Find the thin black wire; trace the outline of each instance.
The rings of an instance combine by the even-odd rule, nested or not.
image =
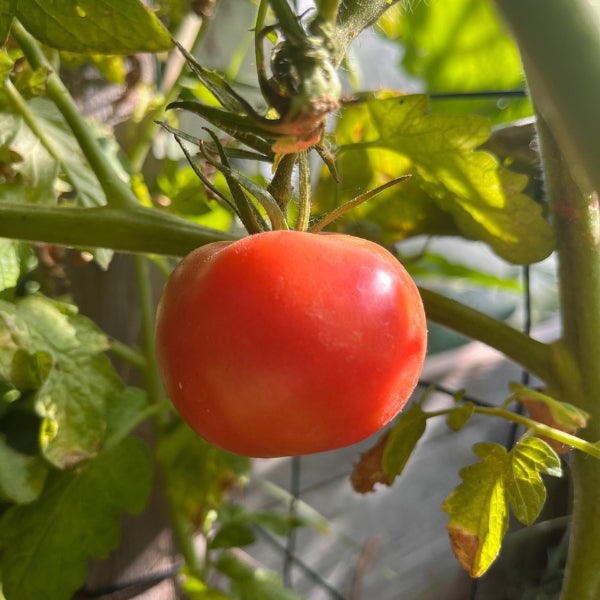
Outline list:
[[[345,596],[335,588],[330,585],[321,575],[312,569],[305,563],[295,555],[291,555],[290,559],[294,564],[297,567],[312,579],[317,585],[326,590],[329,595],[336,600],[347,600]],[[262,536],[265,540],[282,553],[287,553],[287,547],[282,544],[269,532],[261,527],[257,527],[256,529]]]
[[[429,99],[436,100],[469,99],[513,97],[528,97],[528,92],[524,89],[515,89],[511,90],[487,90],[467,92],[428,93]]]

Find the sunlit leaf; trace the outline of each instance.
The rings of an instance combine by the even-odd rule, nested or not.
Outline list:
[[[519,442],[511,452],[513,477],[507,480],[507,488],[512,510],[517,519],[526,525],[531,525],[537,518],[544,504],[546,497],[546,491],[540,473],[556,476],[560,476],[562,472],[559,458],[549,445],[539,438],[529,437]]]
[[[340,150],[339,169],[341,183],[338,188],[325,172],[317,194],[317,205],[320,212],[328,212],[331,208],[356,195],[357,191],[371,188],[406,173],[412,174],[411,179],[399,188],[382,193],[377,201],[358,208],[351,214],[352,218],[370,220],[384,227],[383,242],[389,243],[417,234],[461,234],[467,238],[486,242],[504,259],[517,264],[525,264],[542,260],[554,249],[554,232],[542,214],[542,208],[522,192],[527,183],[527,178],[504,169],[491,154],[476,149],[490,136],[490,123],[482,117],[427,114],[428,99],[424,96],[383,95],[346,106],[335,133]]]
[[[15,287],[22,276],[36,266],[37,261],[33,252],[30,246],[24,243],[0,238],[0,292],[7,289]]]
[[[560,476],[561,472],[559,459],[550,447],[540,439],[528,437],[522,440],[508,453],[503,446],[493,443],[481,443],[474,446],[474,451],[481,461],[463,469],[460,474],[463,481],[443,503],[442,508],[449,516],[447,525],[452,549],[460,563],[472,577],[479,577],[487,570],[497,555],[508,526],[508,507],[510,502],[515,516],[526,525],[531,525],[540,513],[546,498],[546,491],[539,473]]]
[[[49,476],[43,494],[33,503],[11,507],[0,521],[0,545],[3,549],[0,564],[2,572],[4,593],[10,598],[22,600],[38,600],[42,598],[57,600],[68,600],[85,579],[89,558],[104,559],[119,541],[119,521],[122,510],[137,514],[143,509],[149,497],[152,477],[152,467],[150,455],[144,442],[130,437],[74,470],[61,472],[55,471]]]
[[[474,448],[474,453],[483,460],[463,469],[460,474],[463,481],[442,504],[442,508],[449,516],[447,526],[453,551],[460,563],[471,577],[478,577],[486,571],[498,554],[502,539],[508,527],[508,500],[505,479],[506,472],[510,470],[510,459],[507,452],[502,446],[492,443],[479,443]]]

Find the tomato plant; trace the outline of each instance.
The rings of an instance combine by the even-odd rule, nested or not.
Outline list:
[[[422,302],[415,284],[396,258],[377,244],[347,235],[276,231],[253,235],[236,242],[218,242],[201,247],[183,259],[167,281],[157,310],[156,343],[158,362],[169,396],[186,421],[204,438],[222,448],[247,456],[264,457],[306,454],[335,449],[362,440],[387,424],[401,410],[417,383],[426,350],[426,322]]]
[[[600,598],[600,417],[598,353],[600,334],[600,238],[598,234],[600,50],[599,7],[586,0],[523,0],[440,0],[428,3],[397,0],[115,0],[42,3],[32,0],[0,2],[0,598],[10,600],[68,600],[82,585],[86,596],[99,596],[113,584],[126,593],[146,582],[150,538],[158,548],[167,521],[186,567],[168,550],[171,566],[190,598],[296,599],[299,586],[289,575],[295,527],[315,522],[298,502],[300,459],[274,462],[292,470],[291,496],[284,513],[245,510],[236,489],[248,481],[251,462],[244,454],[271,456],[316,452],[352,443],[373,433],[394,416],[414,386],[426,346],[422,300],[429,323],[429,353],[439,325],[496,349],[523,369],[523,379],[484,404],[476,394],[439,385],[447,405],[427,393],[407,406],[356,464],[352,482],[357,492],[395,483],[432,421],[443,417],[453,432],[476,427],[481,416],[501,418],[519,426],[507,444],[476,443],[477,462],[461,470],[456,490],[443,489],[450,546],[467,575],[476,579],[492,568],[470,596],[483,600],[496,572],[503,572],[502,593],[547,598],[551,581],[563,600]],[[475,310],[471,292],[516,288],[521,266],[525,283],[552,254],[556,259],[555,304],[562,326],[553,341],[540,340],[483,299]],[[285,557],[282,579],[236,549],[252,545],[257,533],[288,538],[270,540]],[[458,237],[461,247],[487,251],[512,274],[497,278],[492,269],[458,264],[443,237]],[[556,516],[545,509],[545,475],[563,476],[573,501]],[[356,62],[345,55],[358,34],[376,23],[386,37],[367,58],[370,43],[358,45]],[[155,353],[153,275],[169,278],[158,315]],[[436,577],[447,571],[439,553],[433,552],[414,572]],[[517,520],[541,546],[521,563],[523,534],[512,535]],[[418,292],[394,256],[411,256],[409,271],[421,284]],[[508,568],[506,552],[519,546],[519,569]],[[429,592],[394,590],[394,597],[430,597]],[[351,585],[358,595],[364,569],[359,567]],[[170,257],[188,256],[171,276]],[[314,581],[330,580],[321,561]],[[121,519],[121,512],[141,513],[135,520]],[[497,8],[511,31],[502,29]],[[241,241],[240,223],[250,235]]]

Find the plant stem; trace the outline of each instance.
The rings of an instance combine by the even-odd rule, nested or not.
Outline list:
[[[282,156],[280,159],[273,177],[267,188],[284,214],[286,214],[287,208],[292,197],[293,192],[292,177],[296,161],[297,155],[292,153]]]
[[[128,184],[119,177],[71,96],[59,77],[52,68],[36,41],[15,18],[11,30],[12,35],[19,45],[28,61],[34,69],[47,68],[50,72],[47,79],[47,94],[53,101],[69,125],[83,152],[95,173],[106,196],[107,204],[113,207],[125,208],[138,206],[139,202]]]
[[[155,405],[161,402],[164,394],[154,350],[154,317],[155,309],[153,298],[148,259],[140,255],[134,257],[141,312],[141,339],[146,366],[144,373],[146,391],[151,405]],[[201,562],[195,550],[193,539],[193,528],[187,518],[174,501],[172,497],[167,491],[166,496],[174,534],[187,566],[195,576],[202,577],[203,573]],[[157,414],[155,421],[155,429],[159,439],[162,433],[162,422]]]
[[[303,232],[307,231],[309,225],[311,210],[311,200],[312,196],[311,189],[311,175],[307,152],[303,151],[298,155],[299,171],[299,199],[298,216],[296,225],[296,229]]]
[[[578,437],[541,423],[517,413],[501,408],[474,406],[473,413],[501,418],[523,426],[539,434],[574,448],[588,455],[600,460],[600,446]],[[454,408],[444,409],[426,413],[426,418],[431,418],[446,415],[456,409]]]
[[[0,237],[86,248],[110,248],[118,251],[152,253],[176,256],[183,256],[197,247],[210,242],[228,240],[234,241],[238,236],[204,227],[160,211],[139,205],[133,209],[124,210],[108,207],[86,208],[63,207],[5,202],[0,202]]]
[[[563,342],[567,352],[573,357],[579,376],[562,382],[564,393],[569,394],[568,401],[589,413],[591,418],[582,435],[591,442],[600,438],[600,370],[597,365],[598,345],[600,338],[600,226],[597,193],[583,193],[575,182],[568,164],[548,124],[539,117],[538,128],[546,172],[546,185],[555,224],[559,262],[559,287],[563,328]],[[573,510],[573,522],[562,600],[595,600],[600,597],[600,512],[600,464],[580,455],[575,455],[572,465],[574,499]],[[537,94],[532,97],[536,105]]]
[[[140,371],[144,371],[146,368],[146,359],[142,353],[119,341],[113,338],[110,341],[109,351],[116,356],[134,367]]]
[[[540,378],[551,386],[555,380],[555,368],[552,347],[536,340],[498,320],[456,301],[430,290],[423,288],[419,288],[428,318],[437,323],[445,326],[472,339],[480,341],[498,350],[533,374]]]

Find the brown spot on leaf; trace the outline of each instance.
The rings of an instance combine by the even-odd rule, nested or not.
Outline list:
[[[478,554],[480,543],[478,538],[474,534],[458,528],[454,528],[449,526],[448,531],[450,540],[451,548],[457,559],[463,568],[468,572],[471,577],[478,577],[476,559]]]
[[[375,484],[380,483],[389,486],[392,484],[393,480],[385,471],[383,467],[383,456],[389,436],[389,432],[386,432],[373,447],[362,453],[358,462],[354,464],[354,468],[351,477],[351,482],[353,487],[356,492],[363,494],[374,491]]]

